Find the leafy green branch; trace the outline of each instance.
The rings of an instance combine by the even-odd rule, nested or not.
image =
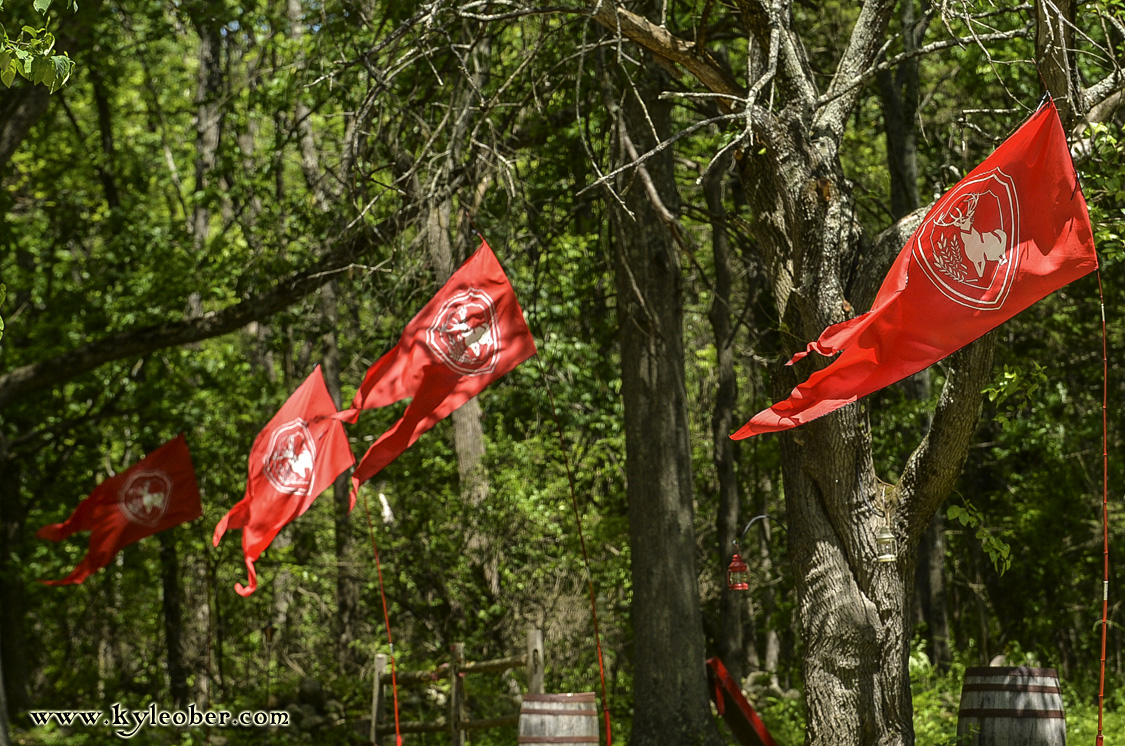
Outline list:
[[[956,521],[962,526],[969,529],[976,529],[975,537],[981,542],[982,548],[989,556],[995,568],[1001,575],[1009,569],[1012,561],[1010,545],[1004,540],[1010,537],[1010,532],[1005,531],[995,532],[985,524],[984,517],[980,510],[966,499],[963,506],[949,505],[947,512],[948,519]]]
[[[6,27],[0,22],[0,82],[10,88],[18,74],[34,85],[45,85],[52,93],[66,83],[73,71],[74,63],[65,52],[61,54],[54,54],[55,36],[44,27],[36,28],[30,25],[23,25],[17,37],[9,35]],[[35,11],[45,15],[54,0],[32,0]],[[77,10],[77,0],[65,0],[66,8],[72,12]],[[3,9],[3,0],[0,0],[0,9]]]

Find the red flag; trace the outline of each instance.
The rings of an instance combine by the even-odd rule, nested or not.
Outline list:
[[[216,547],[227,529],[243,529],[242,544],[250,583],[246,586],[236,583],[236,592],[245,597],[253,593],[258,584],[254,563],[283,527],[305,512],[313,502],[354,460],[341,422],[335,417],[337,410],[328,392],[318,365],[258,435],[252,446],[249,458],[249,475],[245,495],[220,521],[215,528],[213,542]]]
[[[128,469],[102,482],[78,506],[65,522],[45,526],[36,533],[39,538],[57,542],[79,531],[91,530],[88,553],[70,575],[61,580],[41,581],[49,585],[80,584],[92,573],[107,565],[122,548],[145,537],[201,516],[201,502],[190,454],[183,435],[179,435]]]
[[[826,329],[820,338],[790,360],[789,365],[813,351],[838,358],[796,387],[787,399],[758,414],[731,437],[737,439],[793,428],[829,413],[864,396],[922,370],[979,337],[1057,289],[1097,268],[1091,225],[1054,103],[1042,107],[993,153],[935,204],[899,255],[883,283],[869,312]]]
[[[353,473],[352,504],[359,485],[383,469],[431,427],[537,351],[511,285],[487,243],[483,242],[477,251],[457,269],[442,288],[407,325],[398,344],[371,367],[355,397],[349,421],[354,422],[358,411],[388,405],[408,397],[414,397],[401,419],[371,446]]]

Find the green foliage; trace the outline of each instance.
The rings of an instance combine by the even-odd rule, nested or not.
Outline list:
[[[68,82],[75,64],[66,53],[54,55],[55,36],[44,27],[37,28],[30,25],[23,25],[17,37],[10,37],[4,24],[0,24],[0,81],[9,89],[18,75],[35,85],[43,85],[53,93]],[[47,14],[53,0],[34,0],[33,5],[35,11],[41,14]],[[66,0],[66,8],[71,11],[77,11],[76,0]]]
[[[803,697],[779,697],[771,694],[760,706],[759,713],[770,734],[778,746],[797,746],[805,741],[806,705]]]
[[[947,510],[948,519],[955,521],[961,526],[976,530],[974,535],[990,558],[993,565],[1001,575],[1011,567],[1011,547],[997,533],[989,529],[985,524],[983,515],[967,499],[962,506],[950,505]]]
[[[617,145],[601,89],[606,50],[579,50],[585,22],[548,14],[481,27],[461,19],[393,36],[423,5],[376,2],[377,21],[360,23],[356,4],[301,4],[307,31],[298,36],[285,3],[190,2],[169,4],[124,0],[82,30],[96,41],[76,71],[49,31],[27,26],[0,51],[0,81],[67,87],[13,157],[0,194],[0,310],[7,319],[0,370],[7,371],[116,332],[221,310],[308,267],[353,223],[357,229],[409,212],[400,163],[424,182],[448,159],[448,181],[425,182],[427,196],[449,194],[455,257],[476,247],[464,211],[488,238],[509,273],[539,346],[539,355],[481,394],[490,498],[477,506],[462,499],[451,422],[439,424],[362,491],[358,510],[339,525],[330,492],[280,535],[258,564],[262,588],[247,600],[232,591],[244,574],[238,533],[212,548],[209,531],[245,490],[246,454],[261,426],[324,353],[326,333],[337,332],[345,398],[437,286],[414,226],[393,240],[373,235],[363,263],[339,273],[335,323],[315,297],[229,336],[114,362],[6,407],[0,424],[5,570],[26,624],[26,695],[36,708],[168,701],[158,540],[142,540],[80,588],[46,588],[36,580],[64,575],[85,552],[82,537],[56,545],[34,539],[35,528],[64,518],[95,484],[139,459],[148,444],[186,433],[204,497],[204,517],[170,534],[180,562],[195,675],[212,675],[211,706],[247,710],[295,700],[302,678],[320,680],[345,714],[313,733],[273,733],[270,742],[348,742],[370,703],[371,659],[389,651],[365,510],[370,504],[400,670],[436,670],[457,641],[474,660],[518,654],[527,626],[541,626],[547,635],[547,690],[588,692],[599,681],[577,523],[586,533],[617,739],[627,741],[633,696],[630,549],[610,202],[587,187]],[[999,652],[1028,655],[1075,672],[1066,683],[1072,734],[1088,734],[1100,551],[1100,331],[1093,280],[1073,285],[1004,326],[978,437],[946,517],[947,565],[956,660],[950,673],[935,672],[917,643],[910,664],[919,744],[945,744],[955,728],[960,671]],[[699,576],[709,654],[716,646],[723,570],[717,558],[717,481],[711,420],[720,360],[707,313],[715,298],[709,222],[699,189],[700,168],[741,132],[715,126],[676,141],[683,235],[684,334]],[[965,108],[994,106],[1002,84],[1023,104],[1038,98],[1027,40],[1017,38],[982,49],[970,44],[921,59],[926,102],[919,114],[922,194],[938,193],[981,158],[1021,112],[965,115]],[[761,656],[769,632],[778,635],[782,687],[799,690],[801,643],[795,634],[795,580],[782,556],[788,540],[778,438],[755,438],[736,450],[742,515],[770,514],[770,533],[756,540],[745,628]],[[767,372],[790,332],[776,319],[739,185],[728,178],[726,196],[734,254],[738,414],[754,412],[772,401]],[[1125,191],[1119,126],[1092,127],[1089,154],[1078,162],[1107,281],[1111,350],[1119,349]],[[892,480],[925,431],[945,375],[938,365],[914,388],[894,386],[869,398],[877,470]],[[879,101],[872,90],[849,120],[842,156],[867,234],[886,227],[889,183]],[[793,8],[818,73],[828,76],[858,7],[834,3]],[[213,97],[223,122],[212,165],[201,159],[199,53],[206,32],[218,37],[224,78]],[[343,670],[336,650],[337,577],[342,565],[358,572],[361,601],[352,648],[361,670]],[[522,672],[468,680],[473,717],[509,715]],[[759,709],[780,746],[803,742],[805,702],[767,693]],[[305,170],[301,124],[308,122],[323,170],[355,159],[325,211]],[[422,720],[445,716],[443,680],[403,692],[403,716]],[[348,435],[359,452],[401,415],[403,405],[365,414]],[[98,744],[104,733],[16,730],[17,743]],[[726,31],[713,45],[743,71],[751,45]],[[348,130],[367,106],[375,111],[357,153],[346,148]],[[471,546],[490,538],[499,592]],[[454,137],[455,92],[466,92],[469,129]],[[669,28],[692,29],[694,7],[673,4]],[[694,99],[676,109],[680,124],[712,113]],[[200,738],[195,732],[169,730],[144,736],[156,744]],[[988,19],[999,30],[1018,28],[1025,16],[998,11]],[[1112,693],[1109,723],[1123,731],[1120,692]],[[256,731],[226,733],[232,744],[262,742]],[[511,743],[513,733],[479,735],[480,744]],[[380,521],[379,492],[394,510],[394,522]],[[1114,556],[1125,537],[1114,506]],[[479,52],[486,72],[465,83]],[[347,538],[352,554],[340,559],[336,540]],[[935,20],[927,44],[948,33]],[[565,457],[575,480],[576,519]]]
[[[1019,416],[1020,410],[1026,410],[1033,402],[1035,396],[1048,381],[1046,369],[1033,359],[1029,372],[1025,373],[1006,364],[995,380],[982,390],[989,401],[997,405],[1008,404],[1005,409],[997,411],[996,420],[1001,427],[1008,426],[1013,416]]]

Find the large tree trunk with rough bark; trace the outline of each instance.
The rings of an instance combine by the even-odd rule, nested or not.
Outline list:
[[[673,743],[719,744],[719,737],[709,711],[704,668],[703,634],[695,554],[692,476],[682,337],[682,281],[680,260],[670,227],[662,218],[679,211],[670,150],[643,165],[625,198],[632,215],[615,212],[616,278],[625,423],[627,495],[633,585],[632,624],[636,643],[633,654],[635,688],[632,745],[637,746]],[[655,145],[649,122],[661,138],[669,133],[670,105],[656,97],[662,88],[657,74],[649,64],[634,79],[639,96],[628,95],[617,125],[624,159],[630,157],[626,139],[643,152]]]
[[[928,433],[905,465],[898,485],[884,485],[874,472],[867,402],[852,405],[780,437],[790,556],[797,585],[800,628],[805,644],[804,675],[808,712],[806,744],[909,744],[914,741],[907,665],[916,546],[962,466],[979,411],[981,387],[990,374],[991,342],[987,339],[950,358],[948,379]],[[865,2],[825,94],[821,94],[791,19],[788,3],[768,4],[742,0],[737,4],[765,62],[744,90],[723,67],[692,44],[671,37],[665,29],[619,7],[595,10],[595,19],[687,69],[714,92],[730,96],[726,105],[741,108],[753,146],[735,150],[737,167],[754,219],[754,233],[782,327],[789,330],[779,357],[784,360],[827,327],[869,307],[878,283],[918,217],[912,215],[872,241],[863,237],[839,153],[846,123],[860,96],[857,79],[871,70],[879,57],[895,4],[886,0]],[[630,347],[630,334],[660,319],[661,305],[633,301],[641,284],[631,263],[648,257],[646,269],[671,252],[628,250],[660,224],[654,215],[621,237],[626,259],[617,284],[621,310],[627,437],[647,438],[675,429],[654,420],[673,395],[648,403],[643,432],[630,428],[630,385],[637,385],[638,373],[629,369],[646,349]],[[772,394],[782,399],[798,381],[828,362],[813,356],[793,368],[776,366]],[[899,541],[896,563],[876,563],[875,533],[885,520]],[[651,568],[635,568],[635,617],[646,618]],[[651,462],[629,451],[630,501],[635,470],[667,469],[670,461]],[[650,559],[640,548],[657,540],[647,533],[634,536],[634,564]],[[647,647],[659,647],[660,631],[636,626],[637,639]],[[645,484],[649,531],[660,527],[650,514],[657,486]],[[771,85],[775,104],[763,108],[755,100]],[[679,349],[662,349],[664,359],[679,360]],[[648,674],[637,660],[638,688]],[[674,338],[664,333],[656,340],[666,348]],[[655,361],[640,372],[660,371]],[[651,71],[639,76],[651,85]],[[672,544],[663,536],[662,553]],[[658,133],[663,122],[652,116]]]

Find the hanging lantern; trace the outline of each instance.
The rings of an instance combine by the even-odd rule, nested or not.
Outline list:
[[[882,524],[876,532],[876,561],[882,563],[892,563],[896,561],[897,557],[897,545],[895,537],[888,524]]]
[[[734,591],[744,591],[749,590],[749,569],[737,550],[733,555],[727,570],[728,589]]]

